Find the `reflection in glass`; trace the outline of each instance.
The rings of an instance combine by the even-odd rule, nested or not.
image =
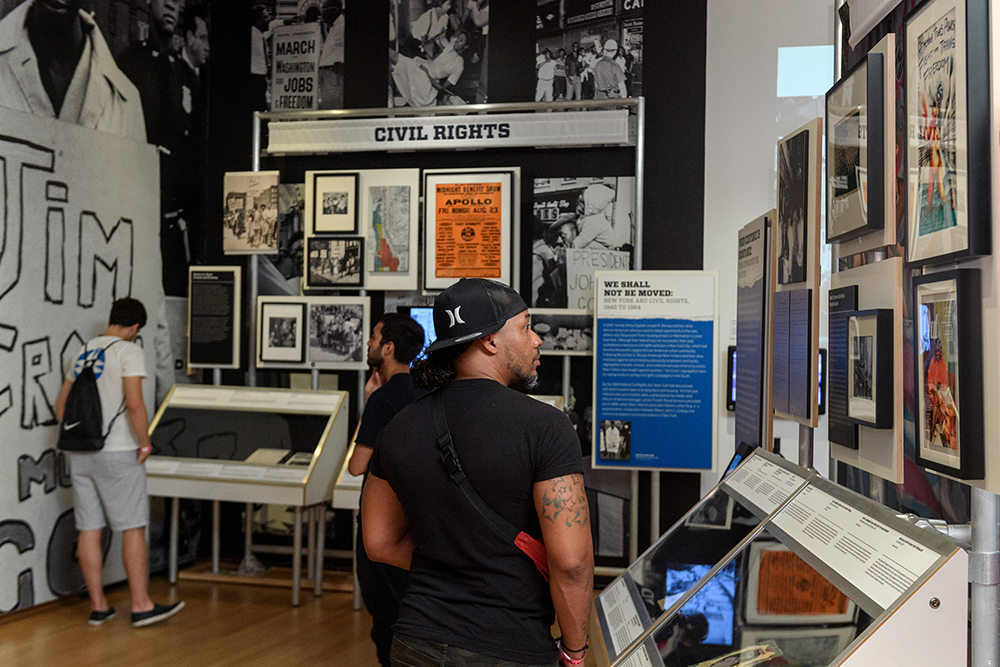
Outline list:
[[[330,419],[330,414],[303,414],[169,407],[163,413],[151,437],[155,455],[217,460],[244,461],[257,450],[263,448],[313,453]]]
[[[654,643],[665,667],[778,667],[827,667],[872,620],[852,599],[803,560],[764,531],[753,540],[748,547],[704,584],[671,618],[653,632]],[[671,600],[672,591],[686,588],[688,580],[702,576],[701,567],[675,564],[666,570],[666,600]]]

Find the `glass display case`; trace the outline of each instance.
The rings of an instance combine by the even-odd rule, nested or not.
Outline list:
[[[964,665],[966,661],[966,611],[967,555],[962,548],[944,535],[909,524],[884,507],[758,449],[597,598],[592,644],[598,647],[598,664],[665,667],[812,667],[901,664]],[[802,482],[784,497],[764,493],[776,479],[772,465],[791,475],[786,488]],[[710,513],[718,534],[727,536],[713,545],[706,528],[694,531]],[[900,642],[897,633],[904,633],[908,641]],[[770,496],[771,506],[759,502]]]

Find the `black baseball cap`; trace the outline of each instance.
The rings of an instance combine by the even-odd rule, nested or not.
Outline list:
[[[446,289],[435,298],[433,310],[434,322],[437,338],[427,349],[427,353],[470,341],[500,330],[508,319],[527,310],[527,306],[519,293],[508,286],[495,281],[477,278],[465,278]]]

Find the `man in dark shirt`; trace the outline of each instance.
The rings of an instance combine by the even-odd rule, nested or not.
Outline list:
[[[435,298],[434,321],[438,338],[428,349],[430,357],[414,366],[415,383],[436,393],[413,402],[393,419],[378,438],[362,500],[368,556],[409,570],[409,583],[394,630],[393,664],[555,664],[558,658],[576,665],[584,659],[593,580],[593,552],[579,441],[569,420],[560,411],[520,393],[537,385],[540,339],[530,329],[527,308],[519,294],[505,285],[482,279],[464,279]],[[549,583],[521,546],[523,534],[516,542],[499,536],[465,494],[443,461],[432,407],[440,395],[456,455],[465,477],[485,505],[518,530],[544,542]],[[558,618],[563,640],[556,645],[549,632],[554,618]]]
[[[353,475],[365,474],[377,439],[384,428],[399,411],[427,392],[414,388],[409,364],[421,351],[424,341],[424,332],[420,324],[408,316],[396,313],[386,313],[374,327],[368,343],[368,363],[373,372],[365,387],[366,403],[355,442],[355,448],[349,463],[349,472]],[[358,577],[364,602],[373,620],[371,638],[375,642],[379,661],[384,666],[389,666],[392,638],[392,626],[398,617],[400,601],[406,589],[407,579],[406,571],[397,567],[371,561],[365,553],[362,524],[359,519],[356,554]]]

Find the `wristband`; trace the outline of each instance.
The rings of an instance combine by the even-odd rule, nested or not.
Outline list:
[[[560,637],[558,644],[561,656],[561,660],[566,664],[571,666],[575,666],[583,664],[585,660],[585,655],[578,659],[571,658],[567,653],[567,651],[577,653],[586,651],[589,647],[589,641],[585,643],[585,646],[580,649],[567,649],[564,645]]]
[[[145,452],[152,452],[153,448],[152,445],[148,445],[140,448],[140,451]]]

